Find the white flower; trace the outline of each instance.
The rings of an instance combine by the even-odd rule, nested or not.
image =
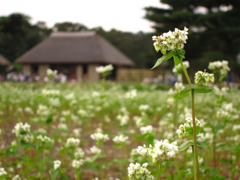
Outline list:
[[[4,168],[0,168],[0,177],[4,175],[7,175],[7,173]]]
[[[125,136],[121,134],[122,135],[115,136],[113,139],[113,141],[117,144],[124,144],[128,143],[128,141],[129,137],[127,136]]]
[[[210,82],[214,83],[214,74],[211,74],[206,72],[198,71],[195,75],[194,81],[195,79],[195,84],[198,84],[203,83],[201,84],[206,85]]]
[[[136,164],[131,163],[128,168],[128,176],[130,180],[154,180],[154,177],[150,174],[149,170],[147,170],[148,163],[143,163],[145,164],[141,165],[138,163],[134,163]]]
[[[61,161],[59,160],[55,160],[54,162],[53,160],[54,166],[54,170],[58,169],[61,165]]]
[[[14,133],[17,138],[18,138],[22,141],[27,143],[31,143],[33,141],[33,137],[30,133],[30,130],[31,126],[27,123],[23,124],[22,122],[18,123],[17,123],[14,128],[12,132]]]
[[[109,140],[109,138],[107,134],[104,134],[100,132],[97,132],[93,134],[92,133],[90,137],[94,140],[96,141],[100,141],[103,142]]]
[[[57,70],[47,69],[47,71],[46,72],[49,79],[53,79],[56,75],[57,74]]]
[[[137,95],[137,90],[135,89],[128,91],[125,95],[126,98],[131,99],[135,98]]]
[[[53,143],[53,139],[52,139],[49,137],[45,135],[38,135],[36,139],[40,142],[43,143]]]
[[[188,30],[185,26],[184,30],[180,30],[176,28],[175,27],[175,31],[170,31],[161,35],[162,36],[153,36],[152,38],[154,42],[154,46],[156,51],[161,51],[162,54],[165,54],[170,51],[175,50],[180,50],[184,48],[184,43],[185,45],[187,38],[188,40],[187,34],[188,36]]]
[[[80,143],[80,140],[75,138],[68,138],[66,143],[66,147],[78,147]]]
[[[21,180],[20,176],[19,175],[15,175],[12,179],[13,180]]]
[[[95,69],[97,73],[103,74],[101,73],[111,72],[114,68],[112,64],[108,64],[110,65],[96,67],[96,69]]]
[[[81,159],[79,160],[73,160],[72,163],[72,167],[76,169],[78,169],[82,164],[83,166],[83,160]]]
[[[77,148],[74,153],[74,156],[76,159],[83,158],[84,154],[85,154],[82,148]]]
[[[101,149],[97,148],[99,147],[94,146],[90,148],[90,153],[95,154],[100,154],[101,153]]]
[[[143,134],[148,134],[153,133],[153,129],[154,130],[152,126],[150,125],[143,127],[140,128],[140,132]]]
[[[181,138],[189,136],[191,134],[188,132],[192,131],[193,126],[192,123],[192,118],[190,117],[186,117],[185,119],[185,123],[180,125],[177,131],[175,132],[177,133],[179,138],[181,139]],[[202,120],[199,120],[196,118],[195,117],[195,122],[196,126],[200,127],[201,129],[204,125],[206,123]]]
[[[143,104],[139,106],[139,110],[144,111],[151,109],[150,108],[148,104]]]

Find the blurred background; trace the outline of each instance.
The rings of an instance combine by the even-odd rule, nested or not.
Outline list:
[[[24,0],[20,1],[8,0],[0,0],[0,34],[1,74],[5,74],[13,69],[17,71],[21,72],[22,68],[21,64],[15,63],[16,59],[47,38],[54,32],[71,32],[94,31],[104,38],[122,52],[135,63],[134,69],[150,69],[161,55],[156,53],[153,47],[152,38],[153,35],[159,35],[175,28],[183,29],[185,27],[189,27],[189,38],[185,47],[186,53],[186,60],[190,62],[191,70],[193,74],[196,70],[202,70],[207,69],[209,61],[224,60],[228,60],[231,71],[231,77],[235,82],[239,82],[240,58],[240,3],[236,0],[223,0],[219,1],[215,0],[208,1],[208,0],[195,1],[187,0],[132,0],[131,2],[127,0],[116,2],[104,0],[99,2],[94,0],[88,1],[34,1]],[[171,70],[173,66],[170,60],[159,68],[162,70]],[[7,63],[12,66],[6,68]]]

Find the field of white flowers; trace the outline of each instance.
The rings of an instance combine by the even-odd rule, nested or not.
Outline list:
[[[191,99],[187,96],[180,99],[174,98],[174,92],[183,86],[177,84],[169,90],[158,85],[142,84],[126,84],[109,82],[88,84],[68,84],[46,83],[42,84],[26,83],[0,83],[0,179],[53,179],[113,180],[142,179],[167,179],[182,180],[193,179],[193,166],[191,145],[185,145],[191,141],[185,141],[191,122],[189,113],[191,113],[190,104]],[[195,94],[196,121],[198,132],[199,162],[200,178],[212,180],[236,179],[240,178],[240,159],[240,114],[239,110],[240,104],[239,93],[238,89],[219,88],[215,87],[213,91],[207,94]]]

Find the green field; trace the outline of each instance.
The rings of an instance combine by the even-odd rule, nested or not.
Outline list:
[[[191,146],[178,152],[174,158],[169,158],[161,162],[161,171],[159,171],[158,166],[146,157],[139,156],[137,152],[138,146],[153,144],[155,140],[168,139],[170,143],[176,141],[178,146],[187,141],[178,137],[177,130],[191,111],[190,97],[186,97],[176,100],[168,87],[154,84],[101,82],[97,83],[74,84],[42,83],[0,83],[0,169],[0,178],[7,179],[18,179],[18,175],[23,179],[87,179],[114,180],[119,179],[128,180],[128,167],[130,163],[148,163],[147,168],[150,174],[161,179],[184,180],[193,179],[193,164]],[[240,91],[236,89],[224,90],[216,90],[207,94],[196,94],[196,118],[202,122],[202,128],[198,133],[199,145],[199,154],[200,175],[202,179],[213,180],[236,179],[240,178],[240,115]]]

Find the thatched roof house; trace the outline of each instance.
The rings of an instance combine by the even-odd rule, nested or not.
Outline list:
[[[10,65],[9,61],[3,56],[0,54],[0,65],[2,65],[6,66]]]
[[[96,73],[95,68],[100,65],[113,64],[115,67],[116,71],[122,67],[131,67],[134,65],[133,61],[117,49],[105,39],[98,35],[94,32],[58,32],[50,35],[50,37],[45,40],[31,49],[16,60],[17,63],[23,64],[23,69],[25,73],[37,73],[41,76],[44,76],[47,68],[49,68],[58,70],[58,72],[63,73],[73,78],[80,80],[85,78],[89,80],[95,80],[99,79],[99,75]]]

